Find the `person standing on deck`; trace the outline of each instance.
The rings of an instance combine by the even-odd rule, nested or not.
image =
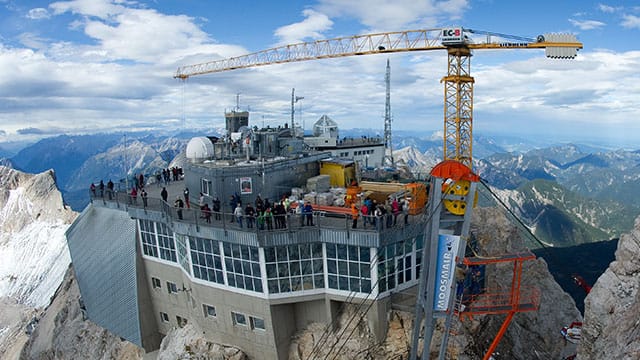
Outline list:
[[[353,222],[352,223],[352,229],[356,229],[357,227],[357,222],[359,215],[359,211],[355,203],[352,203],[351,206],[351,214]]]
[[[143,203],[143,207],[146,208],[148,204],[147,201],[148,201],[147,198],[148,195],[145,189],[143,188],[141,191],[141,196]]]
[[[175,201],[174,204],[175,208],[176,206],[176,210],[178,217],[178,219],[181,220],[183,219],[183,214],[182,212],[184,207],[184,203],[182,199],[181,200],[179,196],[177,196]]]
[[[189,191],[188,187],[187,189],[186,187],[183,192],[184,194],[184,200],[187,208],[190,208]]]

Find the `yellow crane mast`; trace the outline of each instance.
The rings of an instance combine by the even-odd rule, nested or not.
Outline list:
[[[185,80],[193,76],[219,72],[274,64],[359,55],[379,54],[399,52],[437,50],[448,50],[448,74],[441,80],[444,84],[444,160],[456,160],[472,168],[473,77],[471,75],[470,61],[473,50],[488,49],[545,49],[548,58],[574,58],[583,45],[571,34],[551,34],[541,35],[534,39],[455,27],[379,33],[360,35],[286,45],[235,57],[179,67],[174,77]],[[479,41],[473,37],[483,36]]]

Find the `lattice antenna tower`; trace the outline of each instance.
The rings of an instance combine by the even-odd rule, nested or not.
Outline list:
[[[385,76],[386,92],[385,110],[384,129],[385,154],[384,156],[383,163],[390,164],[392,167],[395,166],[393,155],[392,142],[392,135],[391,126],[392,120],[390,100],[390,64],[389,59],[387,59],[386,72]]]

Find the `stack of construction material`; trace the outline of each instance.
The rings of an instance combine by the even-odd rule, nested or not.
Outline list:
[[[316,197],[316,203],[319,205],[328,206],[332,206],[333,204],[333,200],[334,198],[332,193],[330,192],[326,192],[322,193],[318,193]]]
[[[316,204],[316,197],[317,193],[313,192],[305,194],[303,199],[305,202],[309,202],[312,204]]]
[[[304,190],[301,188],[295,187],[291,189],[291,195],[297,198],[298,199],[302,199],[302,198],[304,194]]]
[[[307,180],[307,190],[311,192],[313,191],[319,193],[324,192],[328,192],[330,188],[330,175],[317,175],[319,176],[312,177]]]

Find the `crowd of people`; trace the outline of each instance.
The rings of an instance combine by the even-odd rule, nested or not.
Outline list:
[[[404,226],[408,224],[408,219],[410,204],[410,198],[399,199],[395,198],[390,198],[382,204],[378,204],[376,200],[366,197],[359,207],[355,203],[351,205],[352,228],[357,228],[358,219],[361,215],[363,218],[363,228],[367,228],[368,225],[378,230],[389,228],[396,226],[398,222],[398,218],[402,213]]]
[[[211,198],[200,192],[197,205],[199,210],[198,217],[207,223],[211,223],[213,219],[220,221],[223,217],[223,212],[227,214],[224,218],[241,228],[264,230],[285,229],[290,225],[290,221],[296,221],[299,227],[314,226],[314,208],[310,201],[292,201],[285,195],[279,201],[271,202],[268,198],[262,199],[259,194],[253,203],[249,202],[243,204],[240,195],[236,193],[230,196],[227,204],[228,208],[223,209],[223,205],[217,196]],[[402,223],[408,224],[410,199],[400,199],[390,198],[383,203],[377,203],[375,199],[365,198],[362,202],[351,204],[352,229],[357,229],[361,218],[361,227],[365,229],[369,227],[379,230],[396,226],[399,218],[402,214]],[[170,182],[182,179],[182,169],[175,167],[161,170],[154,176],[158,186],[162,186],[160,196],[163,202],[170,206],[167,186]],[[129,204],[138,205],[138,197],[140,197],[144,208],[148,207],[148,196],[145,176],[141,173],[134,177],[133,185],[128,193]],[[191,209],[191,200],[189,190],[186,186],[176,198],[172,205],[179,220],[184,220],[184,209]],[[91,182],[90,191],[93,198],[108,196],[109,201],[114,199],[114,184],[110,179],[106,185],[101,180],[97,186]]]

